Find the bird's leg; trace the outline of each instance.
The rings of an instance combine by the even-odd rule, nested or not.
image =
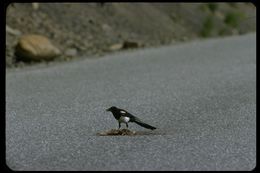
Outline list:
[[[126,123],[126,126],[128,130],[128,123]]]
[[[120,122],[119,121],[119,126],[118,130],[119,130],[121,126]]]

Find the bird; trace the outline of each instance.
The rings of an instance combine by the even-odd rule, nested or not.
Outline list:
[[[121,125],[121,123],[125,123],[127,128],[128,128],[128,124],[129,122],[133,122],[145,128],[153,130],[157,128],[155,127],[154,127],[143,122],[138,118],[126,111],[126,110],[118,108],[114,106],[111,107],[107,109],[106,110],[106,111],[110,111],[113,115],[116,120],[117,120],[119,124],[119,128],[117,129],[120,129]]]

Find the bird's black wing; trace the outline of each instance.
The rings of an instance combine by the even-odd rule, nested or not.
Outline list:
[[[136,117],[129,113],[127,113],[127,116],[130,117],[130,122],[134,122],[141,126],[146,128],[149,129],[153,130],[157,128],[155,127],[154,127],[146,123],[145,123],[140,119]]]
[[[119,109],[121,117],[122,116],[129,117],[130,119],[130,121],[135,121],[133,120],[139,119],[125,110],[121,109]]]
[[[130,118],[130,122],[134,122],[141,126],[152,130],[156,129],[157,128],[145,123],[141,120],[133,115],[122,109],[120,109],[120,115],[123,116],[128,117]]]

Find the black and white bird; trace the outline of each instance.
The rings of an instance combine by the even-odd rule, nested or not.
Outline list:
[[[107,111],[113,112],[112,113],[116,120],[118,120],[119,126],[118,130],[119,128],[120,130],[121,124],[121,123],[125,123],[127,128],[128,128],[128,123],[130,122],[134,122],[143,127],[149,129],[153,130],[157,128],[155,127],[154,127],[143,122],[138,118],[127,112],[126,110],[120,109],[114,106],[111,107],[106,110]]]

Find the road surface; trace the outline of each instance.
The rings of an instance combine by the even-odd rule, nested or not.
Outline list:
[[[6,77],[6,163],[12,170],[252,170],[256,165],[256,33],[247,35],[198,41],[178,45],[123,52],[96,59],[87,59],[53,65],[48,67],[28,68],[13,70],[7,70]],[[127,110],[147,123],[157,127],[154,132],[134,124],[129,124],[129,129],[143,133],[136,136],[97,136],[96,133],[117,128],[118,124],[110,113],[104,110],[111,106],[116,106]]]

